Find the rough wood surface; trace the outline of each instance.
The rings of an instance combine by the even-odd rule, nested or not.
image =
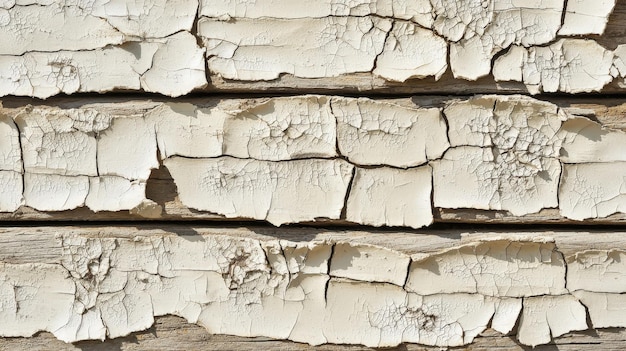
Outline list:
[[[0,293],[5,323],[0,329],[3,336],[28,336],[46,330],[65,342],[121,337],[153,327],[155,317],[174,313],[215,333],[268,337],[318,344],[331,343],[394,347],[404,342],[441,347],[463,346],[483,338],[479,335],[489,327],[526,345],[545,345],[572,331],[626,326],[622,302],[626,286],[622,270],[626,248],[623,231],[569,231],[521,230],[467,231],[457,230],[423,231],[360,231],[305,228],[157,226],[107,227],[0,227]],[[12,339],[5,342],[26,342],[21,339]],[[488,342],[507,340],[495,337]]]
[[[119,92],[152,92],[174,97],[194,92],[270,92],[291,94],[295,90],[311,93],[357,93],[368,92],[401,94],[511,93],[561,92],[566,93],[598,92],[623,94],[626,71],[622,58],[626,42],[626,0],[606,1],[589,5],[559,1],[520,4],[489,1],[482,4],[430,1],[408,3],[395,1],[323,2],[312,6],[303,0],[282,6],[272,2],[245,3],[204,0],[159,1],[150,7],[131,0],[126,8],[104,3],[81,6],[57,1],[37,1],[38,6],[29,6],[30,2],[6,2],[0,6],[0,96],[14,95],[44,98],[59,94]],[[77,28],[89,28],[79,36]]]
[[[369,73],[356,73],[330,78],[319,78],[311,79],[294,77],[290,74],[282,74],[277,80],[250,82],[226,79],[210,71],[208,91],[219,91],[248,92],[252,90],[281,93],[291,93],[295,88],[318,93],[335,93],[339,91],[344,94],[349,92],[356,93],[362,93],[366,91],[384,94],[414,94],[418,93],[435,94],[499,93],[529,93],[528,87],[522,83],[501,81],[496,83],[491,75],[471,81],[455,78],[449,68],[437,82],[433,77],[418,79],[410,79],[403,82],[387,80]],[[626,1],[618,0],[609,18],[608,23],[603,35],[593,35],[589,37],[608,49],[613,51],[619,44],[626,44]],[[602,91],[606,93],[622,93],[624,88],[622,82],[614,81],[613,83],[606,85]],[[578,24],[586,20],[581,19]]]
[[[626,0],[316,0],[128,0],[114,1],[0,0],[0,350],[369,350],[383,348],[394,350],[616,350],[626,346],[626,74]]]
[[[196,220],[234,221],[264,219],[276,224],[296,222],[320,225],[346,225],[359,224],[420,227],[432,222],[477,223],[619,224],[626,218],[619,202],[599,212],[576,208],[557,207],[555,191],[560,169],[553,160],[560,158],[566,170],[578,172],[577,166],[595,165],[590,172],[595,175],[609,174],[596,168],[611,167],[618,173],[626,127],[626,104],[619,98],[553,98],[541,100],[502,95],[482,98],[431,96],[374,100],[309,95],[284,98],[186,98],[175,101],[110,97],[86,103],[80,98],[60,98],[42,102],[21,98],[5,99],[2,104],[7,124],[16,126],[9,133],[14,140],[0,148],[6,154],[3,174],[20,174],[22,167],[19,155],[24,154],[24,167],[29,184],[26,205],[12,212],[20,198],[6,205],[0,220],[13,221]],[[223,201],[233,201],[244,189],[232,182],[232,190],[218,192],[210,187],[200,194],[197,184],[206,184],[210,177],[198,173],[205,165],[220,172],[232,172],[239,167],[255,167],[257,174],[296,174],[312,167],[329,176],[318,178],[337,190],[324,194],[325,209],[303,208],[286,216],[284,210],[264,208],[245,208],[248,197],[239,199],[234,212]],[[495,168],[482,175],[473,170],[466,174],[457,167],[467,160],[494,147],[490,142],[508,134],[522,133],[519,140],[527,138],[546,155],[539,156],[525,151],[525,145],[511,147],[506,136],[497,146],[500,153],[511,151],[538,163],[529,168],[521,161],[476,162]],[[488,179],[497,178],[503,180],[534,169],[544,169],[553,181],[543,185],[532,180],[528,185],[542,196],[522,194],[526,185],[505,184],[491,190]],[[64,200],[63,189],[52,191],[45,186],[59,182],[54,178],[90,183],[89,195],[73,204]],[[409,193],[422,205],[407,209],[404,214],[391,212],[387,218],[364,211],[369,201],[390,207]],[[491,115],[492,99],[502,105],[499,119],[484,119],[480,132],[468,131],[467,108]],[[315,187],[286,190],[285,185],[278,184],[263,191],[288,208],[289,194],[303,192],[311,195]],[[531,140],[541,124],[558,129],[562,118],[568,119],[559,135],[539,134],[549,141]],[[379,119],[391,114],[406,121],[411,128],[381,132],[390,121]],[[63,122],[69,120],[76,124],[101,123],[92,131],[64,131]],[[98,186],[112,192],[116,185],[128,200],[98,197]],[[415,188],[389,193],[401,176],[414,180]],[[354,127],[349,120],[358,116],[383,127]],[[494,195],[512,193],[507,187],[518,188],[520,199],[494,200]],[[355,164],[357,172],[350,193],[346,193],[346,180]],[[434,168],[434,190],[427,186],[430,176],[422,165],[427,162]],[[508,123],[525,123],[526,118],[535,122],[530,131]],[[508,103],[524,110],[523,114],[507,112]],[[333,168],[344,169],[342,179],[330,175]],[[47,191],[45,197],[33,191],[35,185]],[[367,184],[375,181],[381,184],[378,191]],[[429,195],[433,191],[435,196],[431,214]],[[451,174],[461,178],[452,181],[442,178]],[[589,136],[577,139],[583,127]],[[77,148],[66,141],[88,144]],[[259,178],[256,182],[271,184],[270,179]],[[565,201],[572,192],[566,191],[560,200]],[[451,144],[451,148],[442,161],[441,155]],[[116,180],[120,185],[99,183]],[[606,186],[611,181],[600,181],[599,186]],[[124,130],[122,123],[134,123]],[[440,112],[445,115],[446,132]],[[12,187],[2,189],[9,195]],[[45,118],[58,122],[47,124]],[[377,172],[367,167],[381,167]],[[406,223],[402,216],[413,218]]]
[[[192,350],[230,350],[253,351],[261,349],[281,350],[302,350],[321,351],[342,350],[354,351],[377,350],[377,348],[351,345],[326,345],[312,346],[305,344],[259,337],[253,338],[210,334],[202,327],[188,323],[182,318],[170,316],[156,318],[154,326],[145,331],[133,333],[129,336],[105,342],[93,341],[84,341],[73,344],[64,343],[48,333],[40,333],[30,338],[0,338],[0,350],[11,350],[71,351],[79,350],[90,351],[121,350],[126,351],[169,350],[183,351]],[[479,351],[486,350],[509,351],[533,350],[544,351],[560,350],[565,351],[592,350],[614,350],[621,349],[626,341],[626,330],[618,327],[565,334],[548,345],[540,345],[534,348],[521,345],[516,342],[514,335],[504,336],[490,329],[486,330],[471,346],[454,348],[456,350],[472,350]],[[397,347],[384,349],[391,351],[422,351],[441,350],[441,348],[409,344],[404,344]]]

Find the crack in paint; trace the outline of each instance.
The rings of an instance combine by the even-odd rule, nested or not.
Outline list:
[[[509,211],[517,217],[547,209],[559,209],[562,216],[576,220],[603,217],[623,211],[626,185],[596,177],[599,169],[612,169],[599,174],[613,174],[626,160],[615,146],[626,143],[625,132],[606,128],[586,117],[575,116],[555,105],[528,97],[491,95],[450,101],[443,108],[409,107],[391,102],[360,98],[309,95],[248,100],[227,100],[214,105],[200,106],[187,103],[159,103],[125,117],[115,111],[115,103],[96,108],[17,107],[4,109],[0,126],[6,136],[0,150],[3,159],[0,174],[8,183],[0,210],[11,213],[24,204],[41,211],[60,211],[86,206],[94,211],[129,211],[157,219],[164,209],[146,197],[146,184],[152,170],[164,163],[170,170],[183,206],[230,217],[267,220],[276,225],[325,219],[340,219],[366,225],[423,227],[433,223],[433,209],[466,208]]]
[[[30,336],[39,331],[48,331],[67,342],[118,337],[149,328],[154,322],[154,317],[171,314],[186,318],[188,322],[203,325],[210,332],[285,339],[317,345],[325,343],[360,344],[372,347],[389,347],[407,343],[446,347],[468,345],[488,326],[503,333],[511,332],[521,314],[517,336],[521,343],[535,347],[570,331],[613,326],[626,326],[623,312],[602,309],[620,305],[625,287],[612,286],[605,271],[596,270],[596,265],[579,265],[582,259],[601,262],[603,256],[625,253],[599,250],[565,256],[550,238],[503,238],[471,242],[434,252],[413,260],[401,252],[378,246],[332,240],[297,243],[285,240],[240,238],[235,236],[203,235],[190,242],[188,237],[168,236],[103,237],[91,238],[73,234],[62,234],[57,237],[61,257],[48,263],[0,263],[0,296],[6,305],[0,312],[0,336]],[[440,274],[434,275],[431,281],[415,278],[422,269],[433,270],[427,262],[434,259],[439,260],[440,273],[444,270],[456,278],[450,279]],[[462,267],[473,269],[471,260],[455,261],[455,252],[466,250],[482,268],[471,276]],[[493,292],[464,290],[462,279],[480,279],[480,288],[494,287]],[[529,272],[527,278],[520,277],[520,270],[501,271],[500,259]],[[596,292],[590,292],[578,283],[582,279],[604,281],[603,285],[594,285]],[[624,260],[603,261],[618,275]],[[554,264],[545,255],[552,255],[562,269],[549,270]],[[398,280],[391,284],[390,273],[398,273]],[[438,284],[447,289],[425,291]],[[403,285],[406,271],[410,273],[404,290]],[[498,284],[509,285],[505,290],[497,288]],[[553,284],[561,279],[561,290]],[[588,313],[593,325],[586,325]]]

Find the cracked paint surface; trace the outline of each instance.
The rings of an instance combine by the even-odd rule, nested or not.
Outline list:
[[[577,0],[575,1],[567,1],[565,12],[563,25],[559,31],[559,35],[572,35],[599,34],[603,33],[607,23],[609,14],[611,13],[615,5],[615,1],[611,0],[594,1],[584,0]]]
[[[129,211],[158,218],[163,209],[146,197],[146,186],[152,172],[164,164],[175,184],[179,201],[188,208],[234,218],[265,220],[276,225],[331,219],[375,226],[402,226],[418,228],[432,224],[435,209],[505,210],[518,217],[546,209],[558,209],[563,217],[575,220],[605,217],[626,211],[625,159],[620,145],[626,145],[625,131],[608,128],[587,117],[572,114],[554,104],[528,97],[489,95],[449,100],[435,107],[419,106],[411,101],[308,95],[300,96],[212,101],[207,103],[173,102],[151,102],[138,109],[131,103],[101,103],[78,108],[35,106],[4,108],[0,114],[0,175],[6,184],[0,204],[1,212],[14,212],[24,205],[40,211],[63,211],[85,206],[93,211]]]
[[[323,0],[312,4],[302,1],[267,0],[250,2],[205,0],[111,1],[9,0],[0,5],[0,96],[13,95],[45,98],[55,95],[85,92],[144,91],[176,97],[209,87],[207,76],[236,81],[264,81],[280,79],[284,75],[307,79],[339,77],[367,73],[391,82],[402,82],[413,79],[439,79],[449,70],[455,79],[472,81],[491,74],[498,81],[518,81],[524,83],[530,93],[559,92],[573,93],[598,91],[611,82],[625,78],[620,59],[622,49],[607,50],[588,37],[603,33],[616,0],[483,1],[415,0]]]
[[[571,93],[599,91],[616,76],[612,61],[614,53],[587,39],[571,39],[567,36],[602,34],[615,4],[615,0],[604,0],[599,3],[587,0],[565,1],[473,1],[423,0],[412,3],[386,0],[338,1],[320,1],[313,5],[299,1],[259,1],[251,2],[202,0],[200,4],[198,33],[207,49],[208,66],[210,73],[226,79],[246,81],[272,80],[286,74],[302,78],[322,78],[368,71],[386,80],[403,82],[409,79],[433,77],[437,80],[448,70],[448,61],[453,75],[456,79],[475,80],[493,73],[495,80],[511,80],[523,82],[531,94],[560,91]],[[307,38],[295,42],[288,39],[297,32],[300,38],[305,32]]]
[[[46,330],[65,342],[118,337],[149,328],[154,322],[154,317],[172,314],[203,326],[212,333],[285,339],[317,345],[326,343],[361,344],[372,347],[390,347],[405,343],[447,347],[468,345],[488,327],[505,334],[513,331],[520,343],[533,346],[547,343],[561,335],[573,331],[625,325],[620,306],[625,287],[608,275],[620,272],[623,252],[600,250],[564,254],[550,237],[530,239],[512,235],[483,240],[469,239],[464,243],[448,243],[445,248],[410,254],[382,246],[342,240],[314,239],[297,242],[269,237],[260,238],[226,234],[93,236],[75,233],[65,233],[49,239],[52,246],[46,260],[17,258],[11,262],[0,262],[0,336],[28,336]],[[592,322],[587,325],[587,310]]]
[[[505,209],[516,215],[536,212],[543,208],[558,207],[557,195],[561,166],[558,159],[560,144],[557,134],[563,121],[567,116],[555,105],[526,97],[484,96],[449,104],[443,111],[448,121],[451,147],[440,160],[433,163],[434,173],[434,205],[438,207],[455,208],[473,208],[499,210]]]
[[[559,191],[561,213],[566,217],[578,220],[590,218],[604,217],[614,213],[626,212],[626,162],[612,162],[610,163],[591,163],[564,165],[561,184]]]
[[[151,168],[159,166],[155,156],[151,158],[142,153],[127,154],[126,161],[115,156],[126,150],[135,148],[156,154],[156,146],[153,129],[146,129],[143,118],[114,118],[110,115],[91,108],[69,109],[59,109],[29,106],[16,113],[14,119],[19,135],[18,143],[12,143],[12,151],[23,158],[23,203],[27,206],[44,211],[70,210],[79,207],[86,206],[95,211],[115,211],[134,208],[145,201],[145,187]]]
[[[245,80],[272,80],[278,78],[281,73],[289,73],[302,78],[333,77],[342,74],[371,71],[378,55],[382,52],[386,37],[392,26],[390,20],[376,17],[329,17],[325,18],[307,18],[282,21],[278,26],[275,20],[267,19],[242,19],[235,21],[222,21],[203,18],[198,21],[198,33],[206,48],[207,64],[209,71],[218,73],[226,79]],[[295,37],[301,38],[294,42]],[[309,37],[302,36],[311,33]]]
[[[353,166],[342,160],[296,160],[280,162],[273,162],[222,157],[214,159],[189,159],[176,157],[168,159],[164,163],[177,181],[178,191],[182,201],[191,207],[224,215],[229,218],[241,217],[266,220],[275,225],[313,220],[318,217],[338,219],[343,208],[348,185],[352,175]]]
[[[507,241],[494,241],[459,247],[446,252],[413,261],[406,284],[406,289],[424,295],[444,293],[476,293],[490,296],[513,297],[544,295],[557,295],[567,293],[565,286],[565,272],[566,266],[562,255],[557,252],[553,243],[519,243]]]
[[[446,124],[439,110],[435,108],[409,108],[389,103],[381,103],[369,99],[335,98],[332,101],[333,112],[337,119],[337,134],[338,150],[351,162],[361,165],[387,165],[404,168],[422,165],[430,160],[439,158],[449,146],[448,139],[446,135]]]
[[[171,174],[176,199],[188,210],[216,214],[226,218],[263,220],[275,225],[330,220],[364,225],[420,228],[432,224],[439,209],[477,209],[508,212],[519,217],[550,209],[571,220],[595,219],[626,212],[626,134],[544,101],[521,96],[480,96],[419,105],[418,101],[310,95],[281,97],[212,99],[208,102],[149,99],[122,107],[115,102],[71,103],[72,108],[42,105],[0,108],[0,212],[17,213],[27,207],[45,213],[85,208],[91,211],[122,211],[158,219],[164,210],[146,194],[155,170]],[[536,234],[504,235],[410,233],[403,241],[392,231],[352,233],[347,229],[328,234],[322,228],[302,238],[275,229],[268,235],[221,227],[211,234],[186,226],[183,231],[148,231],[141,227],[118,230],[103,227],[89,233],[83,228],[36,229],[0,230],[0,337],[30,337],[43,330],[66,342],[119,338],[152,327],[157,316],[177,315],[214,333],[290,340],[315,345],[330,343],[391,347],[407,342],[444,348],[469,345],[488,328],[512,336],[522,345],[538,346],[573,331],[625,326],[626,250],[581,248],[579,244]],[[604,31],[616,0],[464,0],[322,0],[311,3],[298,0],[127,0],[0,0],[0,94],[46,98],[60,94],[142,91],[176,97],[212,87],[211,78],[249,82],[279,80],[286,76],[308,79],[361,76],[392,82],[445,77],[471,81],[491,75],[496,82],[522,82],[530,93],[595,93],[613,82],[626,85],[626,44],[610,50],[591,40]],[[437,237],[432,245],[421,245],[422,236]]]
[[[195,37],[188,32],[183,31],[163,38],[151,38],[140,41],[126,42],[120,45],[109,45],[87,50],[59,50],[50,52],[30,51],[20,55],[12,55],[0,51],[0,96],[12,95],[45,98],[62,93],[69,94],[80,92],[106,92],[114,90],[142,90],[148,92],[156,92],[170,96],[181,96],[207,84],[205,73],[204,50],[197,45]],[[176,55],[182,52],[186,54],[181,57]]]
[[[614,56],[613,52],[590,40],[578,39],[562,39],[550,46],[536,47],[525,49],[518,46],[511,48],[509,52],[498,58],[494,64],[494,77],[496,81],[520,81],[524,83],[532,94],[543,92],[561,92],[576,93],[598,91],[614,79],[612,75]]]
[[[197,6],[197,1],[189,0],[166,1],[160,0],[147,2],[142,0],[132,1],[104,1],[18,0],[12,0],[0,6],[5,17],[0,26],[0,44],[2,55],[21,55],[30,51],[44,52],[90,50],[104,47],[108,45],[117,45],[130,41],[141,41],[147,38],[162,38],[184,30],[191,30]]]
[[[405,226],[418,228],[430,225],[433,221],[433,217],[431,205],[432,181],[432,170],[430,166],[424,166],[405,170],[401,170],[389,168],[378,168],[372,169],[356,168],[353,181],[346,205],[346,220],[357,223],[378,226]]]

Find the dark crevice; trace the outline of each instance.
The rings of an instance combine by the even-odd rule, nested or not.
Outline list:
[[[344,198],[343,207],[339,218],[343,220],[346,220],[347,216],[347,211],[348,201],[352,188],[354,184],[356,173],[357,168],[355,166],[352,170],[350,178]]]
[[[329,287],[332,277],[330,274],[331,269],[332,265],[332,261],[334,256],[335,248],[335,244],[331,244],[331,250],[328,261],[328,274],[327,272],[328,279],[326,282],[324,290],[324,302],[327,303],[328,301],[328,293]]]
[[[512,95],[527,94],[527,92],[515,91],[488,91],[472,92],[471,84],[461,92],[449,91],[408,92],[404,91],[398,92],[377,90],[365,91],[343,90],[339,88],[318,90],[285,88],[281,90],[270,89],[246,92],[229,90],[204,91],[196,91],[181,97],[173,98],[161,94],[132,91],[112,91],[105,94],[99,93],[92,93],[60,94],[44,99],[20,96],[6,96],[2,98],[2,106],[6,108],[17,108],[29,105],[38,106],[57,106],[67,108],[78,108],[87,104],[91,105],[95,103],[117,103],[142,100],[165,103],[175,101],[203,104],[209,99],[221,100],[228,99],[253,99],[283,97],[291,97],[307,95],[319,95],[355,98],[363,97],[375,99],[402,99],[413,98],[417,101],[431,99],[441,100],[469,98],[482,95]],[[570,94],[556,93],[545,93],[533,95],[532,98],[545,101],[559,101],[563,104],[570,104],[577,101],[588,100],[602,101],[607,100],[622,100],[626,94],[626,89],[622,92],[603,93],[599,92]]]
[[[196,219],[190,220],[156,220],[152,219],[110,220],[4,220],[0,221],[0,228],[19,227],[64,227],[93,228],[107,226],[153,229],[161,229],[171,227],[222,228],[250,228],[267,229],[264,233],[270,236],[272,232],[287,232],[291,230],[320,231],[348,231],[352,232],[357,231],[372,233],[434,234],[447,231],[451,232],[462,231],[467,233],[488,231],[493,232],[508,232],[513,231],[517,233],[560,232],[583,232],[587,233],[626,232],[626,226],[613,223],[604,225],[596,223],[576,224],[519,223],[493,223],[489,222],[475,223],[448,223],[436,222],[430,226],[418,229],[414,229],[407,227],[379,227],[346,223],[340,223],[324,222],[288,224],[277,227],[264,221],[247,220],[243,219],[223,220],[200,220]]]

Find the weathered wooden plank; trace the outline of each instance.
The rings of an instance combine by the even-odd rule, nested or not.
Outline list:
[[[498,93],[528,93],[529,89],[523,83],[502,81],[498,82],[490,75],[471,81],[455,78],[449,68],[437,82],[432,76],[421,79],[411,79],[401,82],[388,80],[370,73],[355,73],[329,78],[299,78],[291,74],[281,74],[278,79],[265,81],[243,81],[231,79],[225,79],[214,72],[209,72],[210,83],[207,89],[211,91],[226,91],[237,92],[260,91],[280,93],[293,93],[294,89],[310,92],[321,93],[337,93],[335,92],[361,94],[365,91],[386,94],[415,94],[419,93],[434,94]],[[626,1],[618,0],[609,18],[608,23],[603,35],[593,35],[588,37],[610,50],[616,49],[618,45],[626,43]],[[623,82],[617,80],[603,87],[602,93],[623,93]],[[254,13],[256,9],[254,5],[248,5],[248,11]],[[577,23],[580,29],[580,23],[589,22],[581,18]],[[476,59],[470,55],[464,58],[470,60]],[[558,36],[551,43],[566,36]],[[476,52],[474,56],[482,56]],[[544,29],[538,32],[548,32]]]
[[[377,349],[360,346],[348,345],[322,345],[316,346],[286,341],[278,341],[260,337],[252,338],[210,334],[202,327],[188,323],[179,317],[167,316],[156,318],[154,326],[145,331],[133,333],[129,336],[103,342],[95,341],[84,341],[73,344],[67,344],[44,332],[30,338],[0,338],[0,349],[21,351],[26,350],[57,351],[84,350],[96,351],[113,349],[128,351],[161,350],[185,351],[190,350],[230,350],[253,351],[261,348],[275,350],[316,350],[327,351],[334,350],[363,351]],[[485,330],[472,346],[455,348],[459,350],[490,350],[507,351],[530,350],[548,351],[557,348],[561,350],[612,350],[621,349],[626,341],[626,330],[619,328],[608,328],[603,330],[569,333],[559,338],[553,343],[532,348],[519,345],[513,336],[503,336],[492,330]],[[422,346],[410,344],[405,344],[394,348],[386,348],[386,350],[403,351],[421,351],[440,350],[440,348]]]
[[[428,1],[408,4],[391,1],[365,1],[355,4],[349,1],[321,2],[314,7],[303,1],[280,5],[273,3],[242,3],[202,0],[161,1],[149,8],[132,2],[125,9],[102,3],[87,7],[65,4],[59,0],[42,2],[36,7],[20,3],[0,6],[0,68],[0,94],[45,98],[59,94],[121,92],[153,92],[169,96],[180,96],[192,92],[260,92],[357,93],[368,92],[402,94],[500,93],[585,92],[624,93],[625,66],[612,57],[623,55],[625,41],[626,1],[618,0],[611,14],[612,0],[575,10],[576,4],[557,1],[526,4],[502,4],[492,1],[478,7],[468,4],[448,5],[444,2]],[[82,35],[76,35],[76,28],[90,28]],[[471,19],[467,24],[457,19],[462,17]],[[524,59],[524,54],[539,61]]]
[[[294,222],[311,224],[411,226],[416,228],[433,222],[480,223],[620,224],[626,219],[619,197],[615,203],[592,200],[607,207],[599,210],[590,202],[586,210],[557,203],[558,183],[572,187],[561,174],[561,169],[581,177],[591,174],[602,175],[607,165],[619,172],[626,125],[626,103],[616,98],[556,98],[541,100],[512,96],[457,97],[431,96],[389,99],[371,99],[310,95],[275,98],[229,98],[165,100],[137,100],[119,97],[103,98],[87,103],[80,99],[54,99],[44,102],[20,98],[4,99],[3,108],[7,136],[0,152],[0,174],[7,174],[9,180],[26,184],[23,204],[19,184],[2,188],[8,194],[0,204],[0,221],[80,220],[204,220],[227,221],[267,220],[275,224]],[[292,198],[291,193],[317,194],[318,200],[306,208]],[[368,201],[387,208],[385,217],[365,211],[373,206]],[[578,200],[567,196],[578,192],[565,189],[560,201],[590,201],[586,194]],[[412,206],[399,211],[393,205],[410,194]],[[322,186],[300,181],[300,174],[313,174]],[[412,189],[400,189],[400,177],[415,179]],[[611,181],[600,181],[597,186],[609,186]],[[433,188],[429,187],[432,167]],[[428,203],[431,192],[435,203]],[[280,182],[272,174],[281,174]],[[323,201],[324,208],[314,207]]]
[[[268,225],[262,226],[257,225],[225,224],[210,226],[196,223],[192,224],[177,223],[127,224],[120,223],[104,226],[98,224],[42,226],[0,226],[0,260],[13,263],[54,263],[61,255],[61,243],[58,238],[64,235],[91,238],[120,238],[131,239],[137,236],[182,236],[192,239],[196,236],[217,236],[222,235],[234,238],[247,238],[257,240],[284,240],[303,243],[328,240],[333,241],[348,242],[360,245],[372,245],[384,247],[411,255],[429,253],[446,250],[473,240],[484,240],[496,238],[503,234],[516,234],[521,238],[548,237],[554,239],[560,251],[567,256],[572,256],[581,251],[620,249],[624,238],[624,229],[614,228],[604,230],[600,227],[579,227],[571,230],[540,226],[518,227],[509,230],[496,227],[492,229],[467,228],[429,229],[410,230],[366,228],[322,228],[289,226],[282,228],[276,228]]]
[[[115,339],[153,327],[157,316],[173,314],[202,325],[213,333],[271,337],[315,344],[363,344],[369,346],[395,346],[405,343],[444,347],[467,345],[476,341],[479,348],[500,345],[509,338],[488,332],[485,340],[479,335],[489,327],[526,345],[567,344],[572,340],[599,343],[606,342],[596,334],[561,336],[572,331],[626,326],[621,300],[626,289],[623,270],[626,245],[623,231],[468,231],[458,230],[424,231],[351,231],[308,228],[156,226],[0,227],[0,294],[2,303],[0,336],[30,336],[41,330],[52,332],[56,338],[88,347],[115,345],[122,346],[130,340],[165,345],[178,339],[178,333],[194,333],[187,342],[217,342],[208,346],[223,347],[221,337],[207,336],[171,317],[163,320],[176,326],[162,334],[156,329],[124,339]],[[0,340],[0,347],[37,344],[37,338]],[[112,338],[103,344],[79,341]],[[282,344],[262,339],[270,345],[289,347],[297,344]]]

